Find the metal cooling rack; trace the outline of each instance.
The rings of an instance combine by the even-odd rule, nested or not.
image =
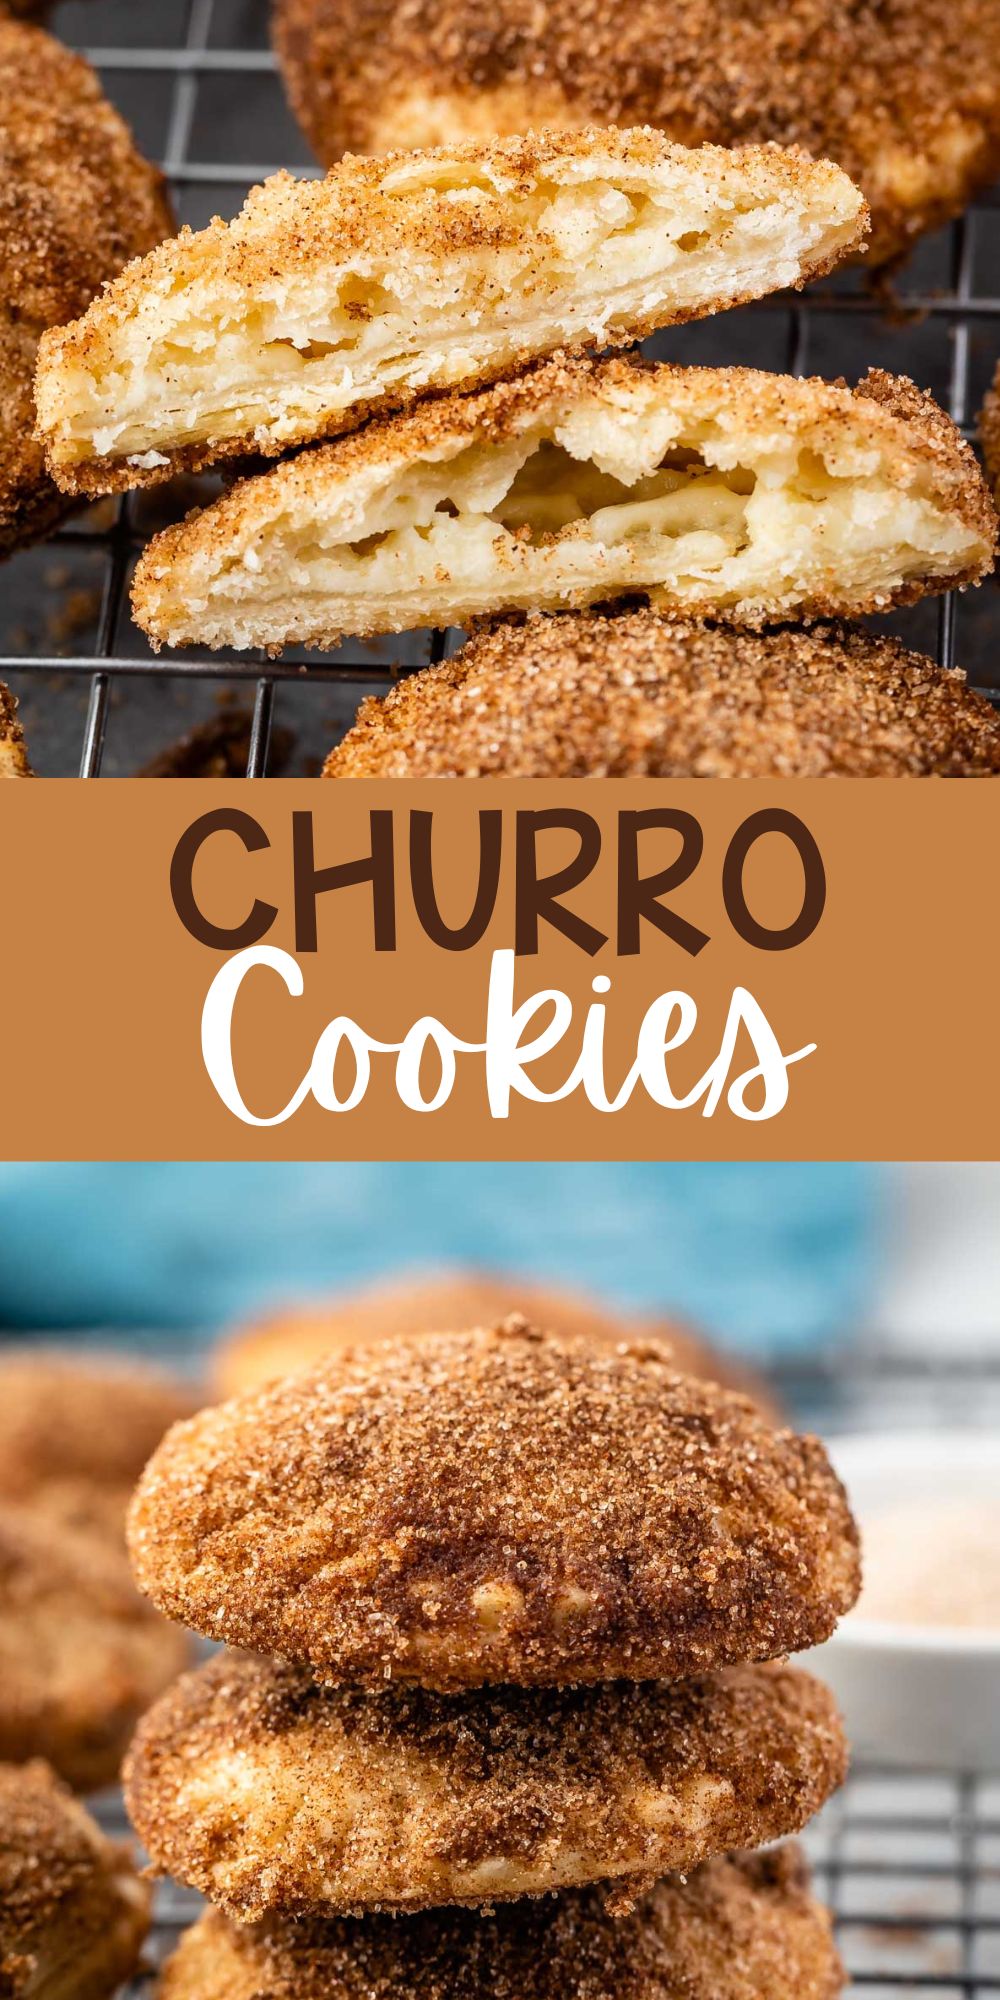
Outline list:
[[[983,2000],[1000,1994],[1000,1777],[956,1776],[858,1765],[840,1795],[824,1810],[803,1838],[814,1868],[816,1892],[834,1913],[839,1945],[854,1989],[867,2000],[887,2000],[902,1993],[946,2000]],[[774,1371],[778,1389],[798,1422],[832,1433],[885,1427],[914,1429],[1000,1427],[1000,1342],[991,1358],[946,1353],[918,1357],[891,1343],[866,1341],[863,1335],[853,1347],[810,1360],[791,1359]]]
[[[995,2000],[1000,1993],[1000,1777],[956,1776],[862,1765],[803,1836],[814,1870],[816,1893],[833,1912],[839,1947],[851,1981],[844,2000],[853,1992],[863,2000],[898,2000],[901,1994],[932,2000]],[[1000,1426],[1000,1347],[991,1360],[951,1354],[922,1358],[861,1337],[853,1346],[812,1362],[789,1361],[773,1371],[775,1383],[798,1421],[831,1431],[875,1426]],[[195,1894],[171,1882],[158,1884],[150,1959],[158,1967],[203,1905]],[[107,1793],[96,1803],[97,1816],[118,1837],[128,1832],[120,1797]],[[124,2000],[149,2000],[146,1982],[137,1982]]]
[[[185,511],[205,488],[189,480],[181,487],[99,504],[61,529],[41,550],[26,551],[5,566],[0,594],[0,673],[17,691],[36,767],[54,774],[130,774],[192,726],[210,719],[235,689],[249,694],[247,776],[267,775],[279,760],[290,772],[312,771],[350,722],[362,689],[388,686],[397,673],[442,657],[454,642],[453,633],[408,635],[371,646],[356,642],[324,657],[291,651],[277,663],[246,656],[150,653],[130,620],[126,590],[137,554],[151,531]],[[316,171],[285,106],[267,39],[268,0],[91,0],[70,0],[53,14],[53,29],[94,61],[109,94],[129,118],[142,151],[164,163],[179,219],[200,226],[215,211],[233,215],[249,187],[280,166]],[[1000,196],[994,191],[952,228],[920,244],[889,292],[876,293],[853,270],[809,291],[659,335],[649,349],[682,361],[746,364],[856,379],[871,363],[912,375],[944,404],[969,439],[1000,347]],[[989,583],[962,599],[957,593],[894,618],[890,625],[918,648],[965,667],[971,683],[1000,704],[1000,590]]]

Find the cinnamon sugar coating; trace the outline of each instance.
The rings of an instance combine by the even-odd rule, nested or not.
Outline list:
[[[232,1332],[222,1340],[214,1356],[213,1383],[220,1398],[241,1394],[366,1341],[442,1332],[461,1333],[470,1327],[492,1325],[515,1312],[558,1334],[577,1336],[614,1347],[631,1342],[658,1342],[680,1371],[739,1390],[773,1413],[777,1407],[768,1385],[750,1368],[718,1350],[694,1330],[677,1322],[615,1311],[586,1294],[509,1275],[461,1269],[428,1275],[420,1272],[370,1285],[360,1292],[274,1312]]]
[[[7,686],[0,682],[0,779],[21,778],[32,776],[28,758],[24,732],[17,713],[18,706],[16,698]]]
[[[107,278],[170,231],[171,219],[160,174],[137,154],[125,123],[105,99],[93,69],[41,29],[0,15],[0,554],[46,533],[67,508],[45,471],[43,449],[34,436],[33,378],[38,340],[44,329],[80,314]]]
[[[222,1655],[175,1685],[140,1724],[125,1772],[129,1814],[156,1868],[193,1885],[235,1920],[492,1903],[606,1879],[627,1903],[636,1881],[688,1870],[713,1855],[798,1832],[844,1778],[847,1753],[832,1696],[793,1668],[744,1667],[680,1685],[620,1683],[580,1689],[493,1688],[446,1696],[403,1685],[378,1692],[318,1688],[302,1668]]]
[[[834,2000],[844,1981],[827,1915],[809,1896],[808,1874],[796,1849],[786,1847],[766,1855],[713,1861],[683,1883],[674,1877],[655,1886],[630,1916],[617,1919],[608,1912],[601,1890],[570,1891],[554,1899],[499,1907],[494,1913],[439,1911],[403,1918],[373,1917],[239,1928],[212,1910],[184,1935],[161,1980],[157,2000],[528,2000],[684,2000]]]
[[[0,2000],[102,2000],[135,1970],[149,1918],[149,1891],[138,1879],[127,1849],[108,1840],[92,1818],[40,1760],[21,1766],[0,1765]]]
[[[191,1660],[187,1636],[162,1622],[135,1592],[124,1557],[92,1533],[55,1525],[44,1511],[0,1503],[0,1758],[19,1762],[41,1754],[77,1789],[86,1791],[114,1781],[135,1723],[149,1704]]]
[[[184,1383],[159,1370],[120,1355],[91,1352],[84,1356],[53,1348],[13,1347],[0,1351],[0,1497],[41,1505],[51,1517],[80,1525],[103,1526],[121,1541],[128,1500],[140,1471],[170,1425],[197,1407],[198,1397]]]
[[[377,1686],[394,1677],[445,1689],[499,1682],[552,1686],[619,1678],[677,1680],[735,1662],[776,1657],[823,1641],[859,1593],[858,1541],[845,1497],[818,1440],[772,1429],[746,1400],[677,1373],[657,1349],[599,1352],[589,1343],[540,1334],[515,1317],[496,1329],[381,1345],[292,1377],[192,1418],[169,1433],[140,1480],[129,1518],[129,1543],[138,1583],[166,1613],[216,1638],[308,1665],[319,1681]]]
[[[778,628],[762,633],[673,621],[645,608],[614,615],[566,614],[495,625],[474,635],[451,659],[401,680],[386,696],[365,698],[352,727],[326,760],[326,777],[686,777],[987,776],[1000,774],[1000,718],[985,698],[968,689],[960,671],[947,671],[897,642],[846,627]]]
[[[462,0],[278,0],[274,33],[291,103],[319,157],[328,164],[346,149],[378,153],[388,144],[416,146],[550,125],[651,124],[682,143],[793,143],[836,161],[863,187],[873,211],[872,263],[901,254],[917,234],[955,215],[1000,166],[1000,76],[986,54],[1000,45],[999,0],[894,0],[878,6],[843,0],[677,0],[666,12],[657,0],[636,0],[626,10],[591,0],[500,0],[488,8]]]

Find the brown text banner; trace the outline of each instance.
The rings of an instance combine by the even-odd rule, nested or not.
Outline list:
[[[576,1158],[995,1158],[1000,1134],[1000,1057],[990,1015],[1000,967],[992,863],[1000,835],[1000,788],[968,782],[680,783],[75,783],[51,781],[0,786],[7,948],[1,1003],[4,1044],[3,1155],[9,1158]]]

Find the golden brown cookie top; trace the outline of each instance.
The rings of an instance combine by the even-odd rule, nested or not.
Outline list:
[[[375,1692],[317,1687],[304,1669],[224,1654],[171,1688],[140,1725],[125,1774],[129,1814],[156,1867],[196,1887],[234,1919],[491,1903],[604,1879],[622,1907],[633,1900],[636,1882],[688,1870],[711,1855],[797,1833],[844,1778],[846,1748],[832,1696],[793,1668],[745,1667],[679,1685],[614,1683],[579,1689],[492,1688],[445,1696],[402,1684]]]
[[[873,210],[872,261],[900,253],[918,232],[957,212],[975,188],[989,183],[1000,157],[1000,81],[984,54],[1000,42],[998,0],[896,0],[877,8],[844,0],[676,0],[667,13],[657,0],[638,0],[626,9],[577,4],[577,0],[501,0],[487,10],[472,0],[327,0],[278,0],[275,37],[292,104],[319,156],[328,164],[346,148],[376,153],[389,144],[417,146],[544,125],[649,124],[684,144],[798,143],[811,153],[836,160],[864,189]]]
[[[808,1877],[796,1850],[784,1848],[763,1857],[713,1861],[684,1883],[674,1877],[656,1886],[628,1918],[610,1915],[601,1890],[570,1891],[555,1899],[501,1906],[494,1912],[435,1911],[403,1919],[384,1917],[240,1928],[212,1910],[187,1933],[164,1971],[158,2000],[523,2000],[529,1992],[533,2000],[834,2000],[843,1978],[826,1915],[809,1896]]]
[[[691,776],[720,777],[994,775],[1000,773],[1000,719],[986,699],[968,690],[961,672],[948,672],[894,641],[844,627],[779,628],[761,633],[672,620],[646,608],[611,616],[567,614],[496,625],[477,634],[452,658],[400,681],[385,698],[366,698],[351,729],[326,760],[326,777],[482,777]]]
[[[746,1400],[677,1373],[658,1350],[597,1353],[592,1344],[546,1335],[515,1318],[494,1329],[384,1346],[292,1377],[180,1424],[168,1435],[141,1479],[130,1515],[130,1545],[137,1579],[163,1611],[215,1637],[307,1664],[319,1680],[377,1685],[392,1676],[452,1688],[499,1681],[545,1686],[623,1677],[678,1679],[736,1661],[772,1658],[824,1640],[859,1591],[857,1534],[842,1490],[818,1441],[771,1428]]]

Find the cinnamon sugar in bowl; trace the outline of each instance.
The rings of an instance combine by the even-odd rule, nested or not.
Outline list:
[[[839,1699],[856,1754],[886,1764],[904,1764],[951,1772],[1000,1772],[1000,1434],[975,1432],[876,1433],[835,1440],[830,1453],[862,1527],[864,1580],[860,1601],[816,1659],[815,1666]]]

